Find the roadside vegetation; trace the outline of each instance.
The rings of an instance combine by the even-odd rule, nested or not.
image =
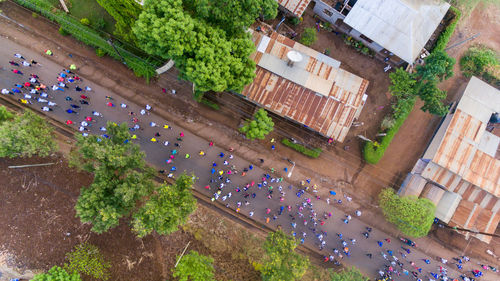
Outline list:
[[[283,144],[293,149],[302,154],[312,158],[318,158],[323,150],[320,148],[314,148],[310,149],[301,144],[292,142],[287,138],[283,138],[281,142]]]
[[[444,102],[447,96],[446,91],[440,90],[437,86],[439,83],[453,76],[453,67],[455,63],[455,59],[448,56],[444,50],[449,42],[452,35],[461,16],[461,12],[453,7],[449,7],[454,16],[450,23],[440,35],[435,46],[430,55],[425,58],[423,65],[418,65],[413,73],[408,73],[401,68],[390,74],[391,83],[389,90],[392,96],[395,97],[395,102],[392,106],[392,113],[385,117],[378,135],[381,135],[378,139],[366,142],[363,151],[363,156],[366,162],[373,164],[378,163],[385,153],[392,140],[411,112],[418,97],[425,103],[421,108],[422,111],[441,116],[447,115],[448,107]]]
[[[474,75],[480,77],[488,83],[500,89],[500,55],[494,50],[483,45],[476,45],[469,48],[465,53],[460,60],[460,68],[463,73],[464,77],[470,77]]]
[[[247,120],[245,124],[240,128],[240,132],[244,133],[246,137],[251,140],[258,139],[262,140],[266,138],[264,137],[269,134],[274,128],[274,123],[268,115],[266,109],[260,108],[254,115],[252,120]]]
[[[400,231],[405,235],[418,238],[427,235],[431,227],[434,220],[434,216],[436,207],[433,202],[426,198],[419,198],[415,196],[409,196],[401,197],[394,193],[393,189],[389,188],[385,188],[379,195],[379,203],[387,220],[397,226]]]

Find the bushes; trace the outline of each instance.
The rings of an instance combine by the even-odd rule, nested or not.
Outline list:
[[[461,12],[456,8],[452,6],[450,6],[450,10],[454,15],[452,22],[450,22],[446,28],[440,35],[438,39],[434,48],[434,50],[444,50],[446,47],[452,35],[461,16]]]
[[[96,50],[96,54],[98,57],[102,57],[106,55],[106,51],[100,48],[97,48]]]
[[[81,20],[80,18],[80,23],[86,26],[89,26],[90,24],[90,20],[87,18],[82,18]]]
[[[137,56],[116,43],[114,43],[119,55],[107,41],[106,39],[101,37],[99,33],[87,26],[83,25],[76,19],[58,10],[57,9],[54,13],[52,4],[46,0],[15,0],[15,2],[32,10],[55,22],[59,23],[62,29],[70,34],[78,40],[86,44],[95,48],[100,48],[112,57],[118,60],[121,60],[120,53],[129,68],[133,70],[134,74],[139,77],[143,77],[148,80],[156,75],[156,66],[148,59],[143,59]]]
[[[430,229],[434,220],[434,216],[436,208],[433,202],[426,198],[418,198],[415,196],[409,196],[401,197],[394,193],[392,189],[388,188],[381,191],[379,195],[379,203],[385,216],[388,221],[396,225],[401,232],[405,235],[413,237],[421,237],[426,236]]]
[[[61,34],[62,36],[66,36],[70,34],[61,26],[61,28],[60,26],[58,30],[59,34]]]
[[[316,42],[317,38],[316,29],[314,28],[305,28],[305,29],[301,37],[300,42],[301,43],[307,46],[310,46]]]
[[[363,154],[365,161],[371,164],[377,164],[383,156],[387,148],[392,141],[393,138],[408,116],[412,110],[408,110],[394,121],[394,125],[386,131],[386,135],[381,138],[380,143],[376,142],[367,142],[364,147]],[[415,99],[409,99],[404,101],[405,102],[401,106],[409,107],[413,108],[415,103]]]
[[[475,45],[477,46],[470,47],[464,55],[460,60],[460,67],[465,77],[470,77],[474,75],[483,77],[487,82],[498,86],[500,78],[500,61],[499,56],[494,50],[482,45]]]
[[[287,146],[307,156],[314,158],[318,158],[320,155],[322,151],[322,149],[318,148],[309,149],[300,144],[294,143],[289,140],[290,139],[285,138],[280,142],[286,146]]]
[[[111,266],[109,262],[105,260],[99,249],[95,246],[87,243],[82,243],[84,244],[77,245],[73,251],[66,254],[66,258],[68,262],[64,265],[64,269],[71,273],[79,273],[87,275],[92,277],[96,279],[104,280],[108,280],[110,276],[109,270]]]

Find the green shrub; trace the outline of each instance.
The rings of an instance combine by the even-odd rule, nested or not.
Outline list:
[[[314,158],[318,158],[320,155],[322,151],[322,149],[318,148],[309,149],[304,146],[300,144],[294,143],[288,139],[287,138],[283,138],[281,142],[286,146],[287,146],[307,156]]]
[[[38,14],[34,12],[32,12],[32,16],[33,18],[37,18],[38,16]],[[1,1],[0,0],[0,2],[1,2]]]
[[[58,31],[59,33],[60,34],[64,36],[66,36],[70,34],[61,26]]]
[[[301,43],[307,46],[310,46],[315,43],[317,39],[317,35],[316,30],[315,28],[305,28],[305,29],[301,37],[300,42]]]
[[[363,151],[363,155],[366,162],[373,164],[378,163],[383,156],[387,148],[392,141],[393,138],[408,116],[411,112],[411,109],[403,114],[397,119],[395,121],[393,126],[387,130],[386,135],[382,137],[380,143],[376,142],[367,142],[364,147]],[[412,109],[415,103],[415,99],[410,100]]]
[[[104,18],[100,17],[95,21],[91,23],[93,24],[92,25],[95,29],[100,30],[104,30],[106,28],[107,24],[106,20]]]
[[[54,266],[46,273],[37,274],[30,280],[35,281],[81,281],[80,275],[77,272],[73,273],[69,273],[64,269],[60,267],[56,266]]]
[[[295,17],[291,17],[289,20],[289,21],[292,25],[296,25],[295,26],[299,24],[300,22],[299,18]]]
[[[438,39],[434,48],[434,50],[444,50],[446,47],[456,27],[461,16],[461,12],[456,8],[452,6],[450,6],[450,10],[454,15],[452,22],[450,22],[443,32],[440,35]]]
[[[99,249],[95,246],[87,243],[82,243],[84,244],[77,245],[73,251],[66,254],[66,258],[68,262],[64,265],[64,269],[71,273],[78,272],[92,277],[96,279],[107,280],[110,276],[109,270],[111,266],[109,262],[105,260]]]
[[[490,80],[500,73],[500,62],[499,55],[493,50],[485,46],[481,45],[476,45],[468,49],[464,55],[460,60],[460,67],[462,71],[464,76],[469,77],[473,75],[480,76],[487,78]],[[496,77],[497,80],[500,77]]]
[[[87,18],[82,18],[81,20],[80,18],[80,23],[86,26],[89,26],[90,24],[90,20]]]
[[[97,48],[96,50],[96,54],[98,57],[102,57],[106,55],[106,51],[100,48]]]

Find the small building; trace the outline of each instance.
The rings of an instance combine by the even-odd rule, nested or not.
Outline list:
[[[300,18],[304,12],[311,1],[312,0],[277,0],[277,1],[281,8],[285,9],[285,11],[295,16],[296,17]]]
[[[406,62],[412,64],[421,54],[423,49],[446,14],[450,5],[443,1],[425,0],[315,0],[314,12],[325,20],[331,23],[342,32],[360,41],[388,61],[396,65],[400,65]]]
[[[253,82],[245,87],[241,94],[247,99],[281,116],[302,124],[326,137],[342,142],[345,138],[355,118],[358,118],[367,99],[366,91],[369,81],[340,68],[340,62],[294,41],[271,30],[271,28],[267,28],[267,33],[252,31],[252,38],[257,50],[251,57],[257,65],[256,70],[256,77]]]
[[[500,220],[500,133],[490,121],[500,110],[500,91],[473,76],[467,85],[459,102],[443,120],[423,155],[417,162],[403,183],[399,191],[400,195],[415,195],[427,198],[434,202],[437,206],[436,217],[449,225],[471,230],[476,232],[495,233]],[[489,243],[492,237],[487,235],[473,234],[480,240]]]

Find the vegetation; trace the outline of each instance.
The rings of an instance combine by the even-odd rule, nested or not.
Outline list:
[[[90,24],[90,20],[87,18],[82,18],[81,20],[80,18],[80,23],[86,26],[89,26]]]
[[[427,235],[432,225],[435,216],[434,215],[436,207],[429,199],[412,196],[401,197],[394,193],[394,192],[390,187],[381,191],[379,195],[379,202],[386,219],[397,226],[401,232],[405,235],[413,237],[422,237]]]
[[[295,249],[298,245],[295,239],[286,235],[283,231],[279,230],[278,231],[269,233],[264,244],[264,248],[266,252],[266,257],[264,258],[264,262],[260,270],[263,281],[279,281],[277,280],[287,281],[300,280],[305,273],[310,264],[308,258],[295,252]]]
[[[214,277],[213,258],[207,256],[201,255],[196,251],[190,251],[189,254],[183,256],[180,261],[176,268],[173,269],[173,276],[177,278],[180,281],[211,281],[215,280]]]
[[[106,55],[106,51],[100,48],[97,48],[96,50],[96,54],[98,57],[102,57]]]
[[[500,59],[499,54],[495,52],[495,50],[489,48],[483,45],[476,45],[469,48],[464,55],[460,60],[460,67],[462,71],[464,76],[469,77],[473,75],[481,77],[488,82],[500,88]]]
[[[466,15],[470,15],[471,12],[476,8],[478,4],[482,3],[487,4],[491,4],[495,5],[500,8],[500,1],[496,0],[453,0],[449,3],[456,6]]]
[[[420,109],[430,113],[442,116],[448,112],[448,107],[443,104],[442,100],[446,98],[446,92],[439,89],[437,84],[453,75],[453,67],[455,60],[447,55],[444,51],[436,50],[425,59],[425,64],[418,66],[415,73],[408,73],[401,68],[390,74],[391,84],[389,88],[392,95],[396,98],[396,102],[392,107],[393,111],[390,120],[393,120],[393,126],[386,128],[382,131],[385,135],[381,137],[380,142],[375,141],[366,143],[363,150],[364,159],[369,163],[373,164],[377,163],[383,156],[387,148],[395,135],[413,109],[417,97],[424,101],[424,105]]]
[[[92,223],[92,231],[102,233],[119,224],[119,219],[130,214],[136,207],[137,201],[152,193],[154,186],[152,178],[154,170],[147,167],[144,159],[145,155],[140,149],[139,145],[131,143],[127,123],[119,125],[108,121],[107,128],[108,139],[93,135],[85,137],[76,133],[77,145],[77,150],[73,152],[70,158],[70,165],[94,174],[94,181],[90,186],[82,188],[75,208],[77,215],[83,223]]]
[[[158,234],[167,235],[178,230],[178,226],[185,224],[189,215],[197,209],[196,200],[191,191],[194,180],[194,175],[181,174],[176,180],[175,185],[168,185],[164,184],[159,187],[149,199],[133,216],[133,229],[140,238],[148,234],[155,230]]]
[[[115,21],[106,10],[99,5],[96,0],[65,0],[66,3],[69,9],[71,16],[75,18],[80,20],[84,18],[87,18],[92,26],[97,29],[108,33],[113,33]],[[59,0],[54,1],[48,0],[55,7],[60,7]],[[102,28],[98,28],[97,22],[104,21],[104,24]]]
[[[45,120],[30,110],[25,110],[24,114],[16,116],[11,122],[4,122],[0,123],[0,157],[8,157],[12,158],[17,157],[29,157],[36,155],[43,157],[47,156],[56,150],[57,146],[54,139],[53,130]],[[4,118],[12,118],[12,114],[6,113],[5,110],[2,114]]]
[[[67,272],[72,273],[78,273],[86,275],[91,277],[95,279],[104,280],[108,280],[110,276],[110,270],[111,264],[105,260],[99,249],[95,246],[87,243],[83,243],[76,246],[72,252],[66,254],[67,263],[65,263],[64,268]]]
[[[344,269],[340,272],[333,272],[333,270],[329,269],[330,276],[328,280],[331,281],[368,281],[369,279],[361,274],[361,273],[357,268],[353,267],[352,267],[348,269]]]
[[[144,1],[144,9],[132,29],[137,38],[137,44],[145,51],[150,54],[159,56],[165,59],[173,59],[181,73],[181,77],[194,83],[197,90],[204,92],[211,91],[220,92],[228,90],[239,92],[255,78],[255,63],[248,57],[254,52],[255,47],[248,34],[244,32],[258,15],[261,11],[265,11],[264,15],[270,17],[275,16],[276,12],[272,10],[278,6],[272,0],[226,1],[205,0],[200,1],[163,0],[159,1],[148,0]]]
[[[251,140],[258,139],[265,139],[265,136],[270,133],[273,129],[274,123],[271,117],[269,117],[266,110],[261,107],[254,115],[254,120],[248,120],[244,126],[240,128],[240,132],[245,133],[246,137]]]
[[[135,75],[139,77],[144,77],[149,80],[152,77],[156,75],[156,67],[162,62],[156,62],[154,63],[148,59],[142,59],[124,48],[118,44],[114,44],[119,53],[110,45],[106,39],[101,37],[99,33],[91,28],[83,25],[76,19],[59,10],[53,8],[52,4],[46,0],[14,0],[19,4],[39,13],[47,18],[60,24],[63,29],[78,40],[88,45],[96,48],[100,48],[112,57],[118,60],[122,60],[122,56],[127,66],[134,71]]]
[[[300,43],[301,43],[307,46],[310,46],[315,43],[317,39],[317,35],[316,30],[315,28],[305,28],[303,33],[301,36]]]
[[[318,148],[309,149],[302,145],[297,143],[295,143],[286,138],[285,138],[280,142],[285,145],[307,156],[314,158],[318,158],[320,155],[322,151],[322,149]]]
[[[46,273],[39,274],[35,275],[32,281],[81,281],[80,275],[76,272],[71,274],[62,268],[57,266],[54,266]]]
[[[14,118],[14,114],[7,110],[8,109],[4,106],[0,106],[0,124],[7,120],[12,120]]]
[[[355,39],[351,36],[345,35],[343,35],[344,39],[344,42],[346,45],[354,47],[356,51],[360,52],[365,55],[367,55],[373,57],[375,52],[366,46],[360,41]]]
[[[116,21],[114,34],[120,37],[129,42],[135,43],[136,38],[132,32],[132,27],[139,16],[142,10],[140,5],[134,0],[97,0],[97,3],[109,13]]]
[[[449,11],[453,14],[453,18],[451,22],[449,23],[445,29],[440,35],[437,41],[433,51],[436,50],[440,50],[444,51],[451,37],[452,36],[461,17],[461,12],[456,8],[452,6],[450,6]]]
[[[238,0],[227,0],[223,1],[217,0],[182,0],[183,4],[192,14],[210,24],[223,29],[229,37],[239,36],[246,31],[249,26],[254,23],[255,19],[262,15],[265,20],[274,19],[277,14],[278,3],[274,0],[248,0],[244,1]]]

